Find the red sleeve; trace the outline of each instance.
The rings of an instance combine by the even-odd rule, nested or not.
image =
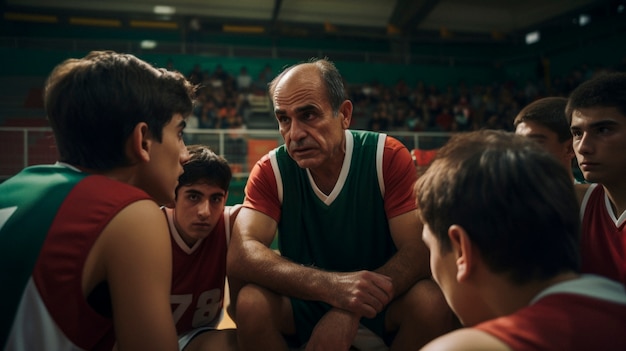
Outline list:
[[[269,154],[265,154],[254,166],[247,181],[244,191],[245,196],[243,206],[249,208],[259,211],[269,216],[278,222],[281,214],[281,204],[278,195],[277,185],[270,159]]]
[[[387,136],[384,149],[383,158],[383,174],[385,191],[384,196],[385,210],[388,218],[392,218],[413,210],[417,208],[413,191],[414,184],[417,179],[417,173],[411,156],[407,148],[399,141],[393,137]]]

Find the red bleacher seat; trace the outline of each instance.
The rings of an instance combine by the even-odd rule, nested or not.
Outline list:
[[[56,162],[58,159],[58,153],[52,132],[46,132],[34,133],[35,132],[29,134],[31,140],[35,140],[35,142],[28,146],[28,165],[41,164],[50,164]]]
[[[49,122],[46,118],[42,117],[12,117],[6,119],[2,125],[6,127],[50,127]]]
[[[0,177],[6,178],[19,172],[24,166],[23,156],[24,154],[24,136],[22,131],[0,131]]]

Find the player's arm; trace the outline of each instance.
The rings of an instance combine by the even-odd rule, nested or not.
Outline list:
[[[374,317],[391,298],[390,294],[391,280],[381,274],[365,271],[341,273],[324,271],[295,263],[286,259],[269,248],[276,232],[277,224],[272,218],[258,211],[243,207],[236,220],[228,256],[228,275],[244,283],[253,283],[263,286],[280,294],[306,300],[324,301],[336,307],[353,312],[360,316]]]
[[[387,137],[385,152],[383,156],[383,168],[385,184],[385,210],[388,217],[390,233],[398,252],[376,271],[392,278],[393,284],[393,298],[401,295],[414,285],[418,280],[430,277],[429,252],[421,237],[423,225],[417,213],[413,187],[418,176],[410,154],[406,148],[395,139]]]
[[[269,247],[277,234],[277,222],[280,217],[281,205],[278,195],[277,185],[269,158],[266,156],[260,160],[252,170],[246,186],[246,198],[244,202],[244,207],[240,209],[234,224],[233,231],[228,251],[227,266],[228,277],[231,285],[231,297],[237,298],[238,288],[248,283],[253,283],[271,289],[282,295],[304,297],[303,294],[308,294],[312,290],[302,285],[307,275],[315,270],[307,269],[286,259]],[[315,295],[306,295],[310,298]],[[234,298],[231,303],[235,304]]]
[[[324,271],[295,263],[281,256],[269,247],[275,237],[281,204],[278,199],[276,182],[269,162],[262,163],[262,159],[253,170],[246,186],[246,200],[235,221],[228,257],[228,270],[229,278],[238,279],[240,283],[253,283],[263,286],[280,294],[306,300],[324,301],[336,307],[353,312],[360,316],[374,317],[389,302],[391,293],[391,282],[388,276],[369,271],[340,273]]]
[[[397,297],[405,292],[421,279],[430,277],[431,273],[429,263],[429,252],[421,238],[422,228],[422,224],[415,210],[390,219],[389,224],[392,237],[398,251],[383,266],[375,271],[390,277],[393,283],[393,298]]]
[[[229,303],[226,307],[226,311],[232,320],[235,320],[235,304],[237,296],[239,291],[243,285],[240,280],[227,274],[226,284],[229,295]],[[228,239],[229,246],[230,248],[230,243],[234,226],[234,223],[238,214],[242,207],[241,203],[231,206],[226,206],[224,211],[228,213],[229,223],[228,223],[230,235]]]
[[[171,248],[167,224],[165,218],[157,205],[149,200],[142,200],[128,206],[112,219],[103,232],[99,240],[100,261],[105,271],[105,278],[108,282],[111,295],[117,346],[119,350],[174,350],[178,348],[176,331],[174,326],[169,299],[171,282],[172,266]]]
[[[229,250],[227,263],[229,278],[238,279],[242,284],[253,283],[266,287],[279,293],[290,296],[302,295],[296,281],[305,278],[300,275],[303,267],[284,258],[270,248],[277,231],[277,224],[275,220],[259,211],[245,207],[240,210],[235,222]]]

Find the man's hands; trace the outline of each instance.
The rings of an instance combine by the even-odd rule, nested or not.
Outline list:
[[[335,277],[331,288],[330,288],[327,302],[334,307],[351,312],[358,318],[362,317],[372,318],[382,311],[385,307],[394,297],[393,285],[390,277],[370,271],[357,271],[359,272],[339,273],[335,273]]]

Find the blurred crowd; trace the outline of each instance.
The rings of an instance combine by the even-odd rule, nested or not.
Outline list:
[[[379,131],[422,131],[449,132],[488,129],[513,130],[513,119],[521,108],[535,100],[548,96],[558,96],[567,97],[573,89],[596,74],[608,71],[626,71],[626,62],[611,66],[594,66],[584,63],[562,76],[547,77],[545,73],[538,68],[535,79],[496,81],[489,84],[478,84],[468,81],[461,81],[455,86],[449,85],[442,89],[436,82],[419,81],[413,87],[404,79],[399,79],[392,87],[376,81],[366,84],[351,84],[346,81],[346,90],[354,105],[352,128]],[[275,75],[270,64],[253,77],[244,65],[238,72],[228,72],[219,64],[211,70],[196,64],[186,76],[194,83],[201,85],[198,102],[189,125],[196,128],[229,129],[245,128],[251,117],[251,98],[267,96],[267,85]]]

